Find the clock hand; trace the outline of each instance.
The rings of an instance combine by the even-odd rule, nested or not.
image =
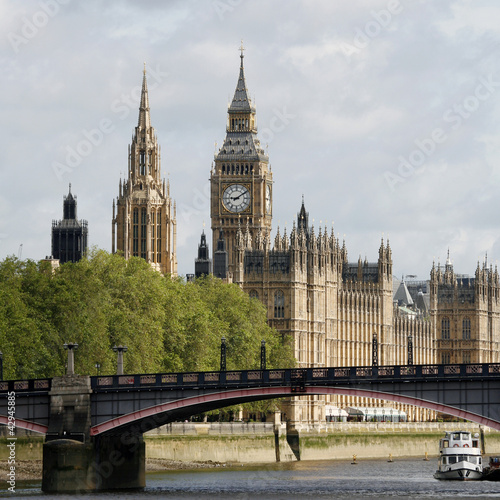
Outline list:
[[[232,200],[235,201],[239,199],[243,194],[242,192],[239,196],[235,197],[231,197]]]

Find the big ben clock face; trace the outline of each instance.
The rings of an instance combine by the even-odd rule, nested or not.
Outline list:
[[[247,187],[240,184],[232,184],[226,188],[223,194],[223,203],[226,209],[229,211],[237,213],[245,210],[249,207],[251,199],[250,193]]]

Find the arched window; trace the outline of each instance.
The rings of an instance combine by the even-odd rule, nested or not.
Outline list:
[[[254,299],[258,299],[259,297],[258,292],[255,290],[251,290],[249,293],[249,297]]]
[[[145,157],[145,153],[146,152],[142,151],[140,153],[140,175],[145,175],[145,162],[146,164]]]
[[[157,238],[156,248],[157,256],[157,262],[161,264],[161,235],[162,237],[161,228],[161,221],[162,211],[160,207],[157,212],[157,230],[156,234]]]
[[[464,318],[463,321],[463,325],[462,332],[463,340],[470,340],[471,338],[471,325],[470,318]]]
[[[450,325],[449,318],[443,318],[442,321],[441,325],[442,337],[443,340],[447,340],[450,339]]]
[[[134,256],[138,256],[139,237],[138,232],[139,234],[139,213],[138,208],[134,208],[133,213],[133,242],[132,255]]]
[[[147,231],[147,215],[146,208],[141,208],[141,254],[140,256],[145,259],[147,258],[147,245],[146,241]]]
[[[155,221],[155,210],[152,210],[151,215],[151,255],[152,261],[154,264],[155,260],[155,228],[156,230]]]
[[[274,317],[277,318],[284,318],[284,305],[285,299],[283,291],[279,290],[275,292],[274,297]]]

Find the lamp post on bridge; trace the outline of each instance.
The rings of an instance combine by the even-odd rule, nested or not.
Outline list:
[[[372,349],[372,366],[377,367],[378,365],[378,345],[377,334],[373,332]]]
[[[75,374],[74,369],[74,351],[78,349],[78,344],[74,343],[64,343],[63,345],[64,349],[68,351],[67,364],[67,375],[73,375]]]
[[[413,365],[413,341],[412,336],[410,333],[408,336],[408,365]]]
[[[221,346],[220,365],[220,371],[225,373],[226,369],[226,341],[225,337],[222,337],[221,342]]]
[[[117,375],[123,375],[123,353],[127,351],[128,350],[127,346],[120,346],[122,345],[116,346],[116,344],[113,348],[113,351],[117,353]]]
[[[100,370],[101,366],[99,362],[96,362],[95,365],[96,371],[96,375],[99,376],[100,374]]]
[[[266,370],[266,342],[267,341],[263,340],[261,342],[261,370]]]

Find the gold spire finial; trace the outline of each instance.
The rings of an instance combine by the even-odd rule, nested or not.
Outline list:
[[[241,40],[240,51],[240,57],[242,58],[244,57],[243,52],[245,49],[243,45],[243,40]]]
[[[143,72],[145,76],[146,73],[146,62],[144,62],[144,67]]]

